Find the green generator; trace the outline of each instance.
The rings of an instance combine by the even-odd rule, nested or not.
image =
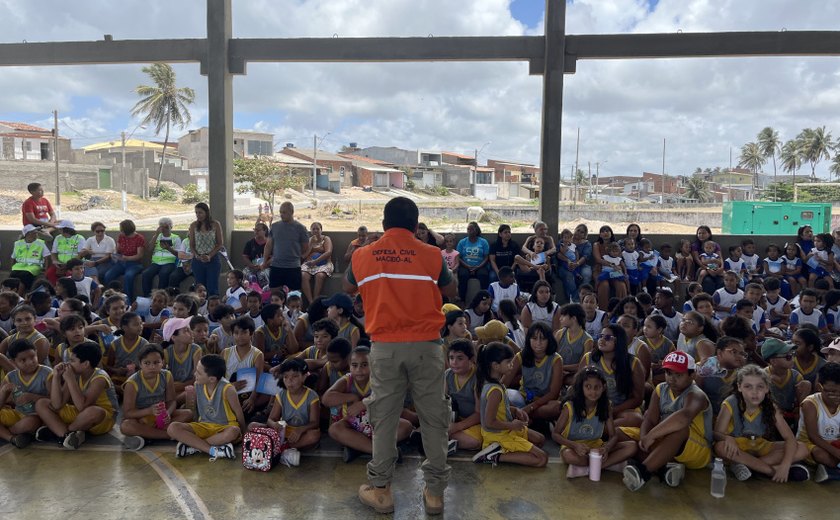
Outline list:
[[[799,227],[806,225],[811,226],[815,234],[830,232],[831,220],[831,203],[760,202],[746,201],[733,201],[724,203],[722,218],[722,230],[723,234],[740,235],[783,235],[787,236],[796,235]]]

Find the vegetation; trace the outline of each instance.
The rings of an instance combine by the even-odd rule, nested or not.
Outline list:
[[[271,213],[275,214],[275,203],[277,195],[282,193],[287,189],[299,189],[306,184],[308,176],[289,167],[285,167],[271,158],[263,156],[252,158],[234,159],[234,181],[239,184],[236,191],[241,194],[251,192],[256,196],[267,201]]]
[[[135,88],[135,92],[141,97],[130,112],[133,117],[142,116],[141,125],[154,124],[154,131],[157,136],[165,127],[165,136],[161,161],[157,177],[155,191],[160,191],[160,185],[164,160],[170,133],[170,126],[177,126],[183,130],[191,121],[191,116],[187,107],[195,102],[195,91],[187,87],[176,87],[176,74],[171,66],[165,63],[155,63],[150,66],[141,68],[143,72],[149,75],[154,85],[141,85]]]
[[[684,187],[685,187],[685,196],[686,198],[695,200],[700,203],[713,202],[714,199],[705,180],[700,177],[691,177],[686,180]]]
[[[158,199],[162,201],[173,202],[178,201],[178,194],[174,189],[164,185],[159,187],[156,194]]]
[[[187,204],[196,204],[200,202],[209,203],[209,191],[199,191],[198,187],[194,182],[183,187],[182,203]]]

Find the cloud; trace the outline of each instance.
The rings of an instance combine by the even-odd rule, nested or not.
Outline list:
[[[576,130],[581,128],[580,165],[600,163],[601,173],[633,175],[662,169],[662,140],[666,139],[666,171],[670,174],[690,173],[696,167],[728,166],[730,147],[736,162],[740,147],[767,125],[776,128],[785,140],[793,137],[805,127],[824,126],[840,136],[840,63],[834,58],[792,58],[690,59],[578,62],[577,73],[565,77],[562,173],[567,179],[574,163]],[[352,141],[362,146],[395,146],[468,152],[484,147],[481,159],[493,158],[539,163],[542,90],[541,77],[529,76],[527,63],[491,63],[323,64],[248,64],[248,74],[234,79],[235,126],[273,132],[278,147],[288,142],[310,148],[312,136],[329,134],[323,145],[333,151]],[[543,34],[543,21],[531,29],[511,16],[508,0],[253,0],[233,3],[235,37],[318,37],[494,35]],[[824,0],[810,1],[807,6],[783,0],[660,0],[651,12],[648,0],[577,0],[567,6],[566,24],[569,34],[781,30],[836,30],[840,3]],[[29,122],[43,121],[55,107],[77,132],[66,131],[77,147],[92,141],[79,136],[117,138],[121,130],[131,131],[138,123],[128,115],[137,98],[133,87],[147,81],[139,65],[4,69],[0,75],[0,118],[30,114]],[[0,0],[0,32],[4,41],[97,40],[107,33],[118,39],[203,37],[206,28],[204,2],[170,2],[42,1],[35,10],[26,0]],[[175,64],[179,83],[196,89],[192,128],[207,124],[207,84],[195,64]],[[137,130],[137,136],[150,137],[148,130]],[[817,171],[827,173],[826,162]]]

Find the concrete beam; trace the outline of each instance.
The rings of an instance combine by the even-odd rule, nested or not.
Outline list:
[[[90,65],[95,64],[144,63],[163,62],[173,63],[182,62],[200,62],[206,54],[206,39],[164,39],[162,40],[136,40],[77,42],[9,43],[0,44],[0,66]]]
[[[546,34],[544,39],[545,51],[543,81],[543,94],[541,140],[541,158],[540,217],[547,225],[551,236],[557,236],[559,220],[559,193],[560,187],[563,95],[563,87],[565,68],[565,23],[566,1],[546,0],[545,28]]]
[[[638,34],[598,35],[567,35],[565,43],[565,53],[576,55],[577,59],[613,59],[719,57],[778,56],[840,56],[840,31],[783,31],[779,32],[730,32],[706,33]]]
[[[234,227],[233,156],[233,98],[232,77],[228,68],[228,48],[232,32],[231,0],[207,0],[207,49],[208,109],[209,186],[211,214],[221,223],[225,244],[230,245],[231,233]]]
[[[262,62],[377,62],[444,61],[523,61],[542,58],[544,54],[544,39],[539,36],[516,36],[512,37],[420,37],[398,38],[321,38],[273,39],[233,39],[230,44],[231,61]]]

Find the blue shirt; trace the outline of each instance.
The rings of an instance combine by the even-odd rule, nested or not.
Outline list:
[[[483,237],[477,237],[476,242],[471,242],[468,236],[460,240],[456,248],[460,255],[460,257],[468,266],[473,267],[478,266],[489,254],[489,243]]]

